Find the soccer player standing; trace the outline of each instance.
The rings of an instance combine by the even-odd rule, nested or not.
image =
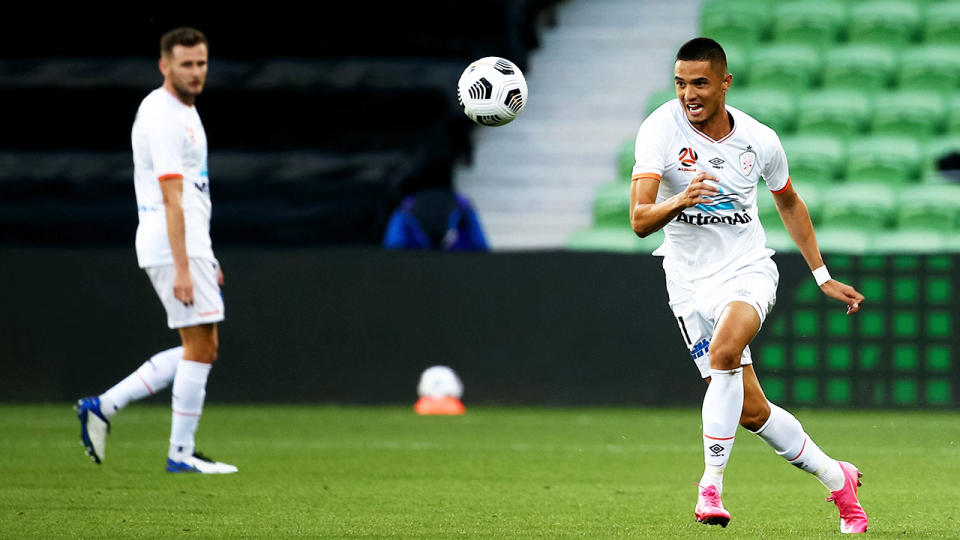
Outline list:
[[[839,508],[841,533],[865,532],[868,520],[857,498],[860,473],[851,463],[835,461],[816,445],[793,415],[768,401],[753,369],[749,345],[774,303],[779,275],[759,220],[756,206],[758,183],[762,178],[772,192],[780,216],[824,294],[847,304],[847,314],[856,313],[865,298],[851,286],[831,279],[821,257],[808,210],[790,181],[785,153],[775,132],[746,114],[725,104],[725,95],[732,81],[722,46],[708,38],[694,38],[681,47],[674,62],[677,97],[658,108],[641,124],[636,141],[636,163],[632,174],[630,222],[635,233],[642,237],[663,228],[666,240],[654,254],[662,256],[669,301],[681,333],[703,378],[709,383],[701,406],[705,465],[694,515],[699,523],[727,525],[731,517],[721,503],[723,473],[730,456],[738,423],[756,434],[791,464],[815,476],[831,493],[830,498]]]
[[[224,277],[212,249],[209,228],[211,205],[207,161],[207,139],[194,102],[203,89],[208,69],[208,42],[203,33],[191,28],[177,28],[162,35],[159,68],[163,76],[163,86],[152,91],[141,103],[132,130],[135,187],[139,219],[135,245],[139,266],[144,269],[165,309],[169,328],[178,330],[182,345],[156,354],[133,373],[99,396],[80,399],[77,405],[82,440],[88,454],[98,464],[104,459],[106,438],[113,416],[131,401],[141,399],[172,385],[172,427],[166,468],[167,472],[234,473],[237,467],[213,461],[196,452],[194,436],[202,413],[207,378],[218,353],[217,323],[224,319],[224,306],[220,290]]]

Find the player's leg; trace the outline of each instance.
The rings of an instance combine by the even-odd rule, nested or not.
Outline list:
[[[206,383],[213,364],[217,357],[219,341],[216,322],[179,328],[183,346],[183,357],[179,362],[173,382],[172,411],[170,446],[167,462],[167,472],[236,473],[236,467],[211,461],[195,453],[195,436],[203,410]]]
[[[830,500],[834,501],[840,510],[842,532],[862,532],[866,530],[867,517],[857,498],[860,472],[852,465],[845,462],[838,462],[822,451],[804,430],[800,422],[789,412],[766,400],[752,365],[747,365],[744,371],[744,409],[740,424],[756,434],[790,464],[816,477],[831,493]]]
[[[118,411],[131,402],[144,398],[166,388],[172,381],[179,361],[182,357],[182,347],[176,347],[156,354],[128,376],[99,396],[93,396],[80,399],[75,407],[81,426],[81,439],[89,456],[99,465],[105,457],[105,441],[110,429],[110,422]]]
[[[760,328],[761,321],[755,309],[741,300],[728,303],[719,318],[709,345],[710,381],[704,397],[702,412],[705,470],[701,482],[701,487],[716,486],[718,492],[722,490],[723,472],[729,459],[743,407],[744,394],[742,358],[744,350]]]

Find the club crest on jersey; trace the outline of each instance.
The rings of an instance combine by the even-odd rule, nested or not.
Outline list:
[[[740,157],[739,157],[742,170],[744,174],[749,174],[752,170],[754,166],[756,159],[756,154],[753,149],[751,145],[748,145],[746,151],[740,154]]]
[[[691,147],[685,147],[680,150],[678,157],[681,164],[687,167],[693,166],[696,162],[698,157],[696,151]]]

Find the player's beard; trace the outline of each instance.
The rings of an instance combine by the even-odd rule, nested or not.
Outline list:
[[[186,103],[193,103],[196,97],[200,95],[202,92],[205,81],[201,81],[197,90],[192,89],[189,83],[173,84],[174,89],[177,93],[180,100]]]

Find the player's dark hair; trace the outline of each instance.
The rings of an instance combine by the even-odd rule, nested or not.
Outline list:
[[[173,48],[177,45],[181,45],[187,47],[192,47],[201,43],[209,46],[207,39],[203,33],[193,28],[187,27],[178,27],[167,32],[162,36],[160,41],[161,55],[168,56],[172,54]]]
[[[722,75],[727,73],[727,62],[724,50],[715,40],[704,37],[697,37],[686,42],[679,50],[676,57],[676,61],[710,61],[713,67],[718,69]]]

